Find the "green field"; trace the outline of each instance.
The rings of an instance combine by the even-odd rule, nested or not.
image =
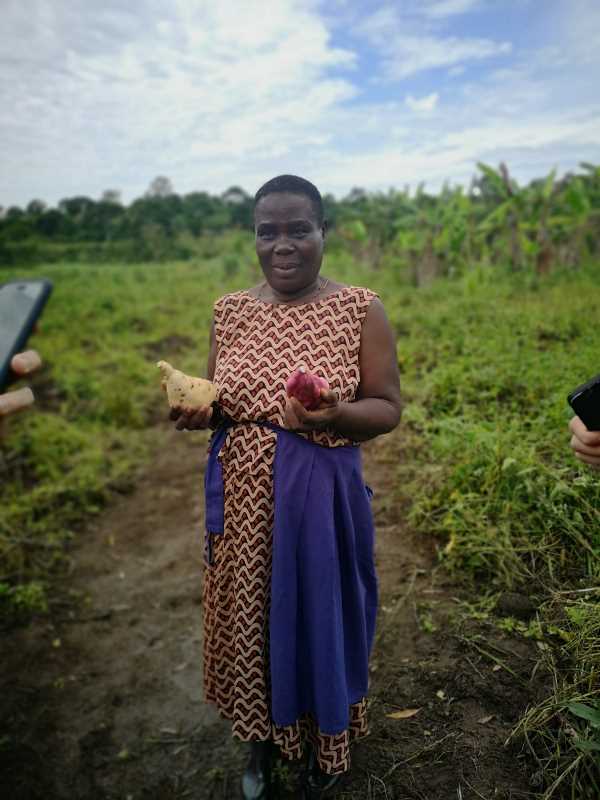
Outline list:
[[[596,592],[583,592],[600,584],[600,484],[598,474],[578,464],[569,450],[567,391],[600,370],[600,264],[538,276],[480,267],[416,288],[406,272],[390,260],[381,270],[363,266],[339,248],[327,256],[323,273],[337,280],[370,287],[379,292],[395,330],[405,406],[401,433],[406,439],[406,462],[397,465],[397,501],[410,501],[409,523],[439,542],[440,560],[466,583],[477,582],[484,601],[503,588],[528,586],[541,601],[540,615],[528,626],[514,621],[515,629],[540,641],[542,655],[550,660],[556,683],[546,700],[522,721],[526,730],[537,734],[542,751],[560,748],[545,725],[559,707],[600,694],[597,673],[600,662],[597,641],[600,619]],[[42,319],[41,330],[31,342],[43,355],[45,367],[32,383],[38,399],[36,411],[8,420],[1,458],[0,593],[5,619],[44,611],[55,601],[68,564],[68,543],[114,493],[129,490],[153,445],[155,423],[166,412],[155,361],[165,357],[187,372],[204,372],[212,303],[221,294],[258,282],[251,239],[235,233],[220,239],[220,256],[202,260],[136,265],[53,264],[45,269],[3,272],[4,279],[42,275],[54,281],[54,293]],[[548,769],[560,775],[566,750],[580,767],[600,746],[597,723],[580,719],[579,737],[588,747],[571,742],[548,760]]]

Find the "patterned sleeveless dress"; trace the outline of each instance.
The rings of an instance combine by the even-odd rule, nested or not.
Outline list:
[[[213,537],[212,564],[205,567],[203,594],[204,622],[204,687],[206,700],[215,704],[222,716],[232,721],[232,734],[243,741],[274,739],[285,758],[301,758],[305,741],[312,743],[321,769],[331,774],[349,770],[349,742],[367,734],[366,697],[350,707],[350,728],[336,735],[322,734],[309,714],[286,727],[275,726],[270,717],[268,633],[273,515],[273,465],[277,433],[263,426],[239,424],[229,429],[219,457],[222,465],[225,496],[225,524],[223,536]],[[243,290],[223,297],[215,303],[214,314],[217,354],[214,380],[220,390],[219,400],[225,412],[238,423],[265,420],[284,426],[285,382],[290,373],[300,365],[326,378],[342,402],[355,400],[360,378],[359,361],[361,327],[374,294],[363,287],[345,287],[317,301],[294,305],[266,303]],[[321,431],[302,434],[316,443],[331,447],[350,444],[349,440],[332,432]]]

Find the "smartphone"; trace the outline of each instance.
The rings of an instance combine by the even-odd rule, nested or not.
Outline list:
[[[49,297],[52,290],[52,283],[46,279],[33,279],[29,280],[13,281],[0,285],[0,392],[4,391],[11,377],[10,363],[14,355],[24,350],[28,338]]]
[[[600,431],[600,373],[587,382],[579,386],[568,395],[567,400],[571,407],[590,431]]]

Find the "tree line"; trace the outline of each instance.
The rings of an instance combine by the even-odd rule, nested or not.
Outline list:
[[[513,270],[532,269],[541,274],[549,271],[555,263],[576,268],[584,259],[598,254],[600,234],[600,167],[583,162],[579,171],[557,179],[554,171],[521,187],[503,163],[496,169],[481,163],[468,188],[444,186],[436,195],[419,186],[415,191],[390,189],[386,192],[369,192],[356,187],[340,200],[326,194],[324,204],[334,246],[348,248],[354,256],[378,268],[390,261],[413,268],[417,283],[476,264],[506,264]],[[234,230],[253,230],[253,197],[236,185],[217,196],[201,191],[177,195],[169,179],[161,175],[152,181],[145,195],[124,206],[117,191],[108,189],[98,201],[85,196],[68,197],[50,209],[42,200],[33,200],[24,208],[13,206],[0,210],[0,264],[15,265],[64,259],[140,261],[198,257],[198,242]]]

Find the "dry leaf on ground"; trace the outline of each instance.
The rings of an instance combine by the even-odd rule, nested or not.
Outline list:
[[[421,708],[409,708],[386,714],[386,717],[393,719],[406,719],[414,716],[420,712]]]

